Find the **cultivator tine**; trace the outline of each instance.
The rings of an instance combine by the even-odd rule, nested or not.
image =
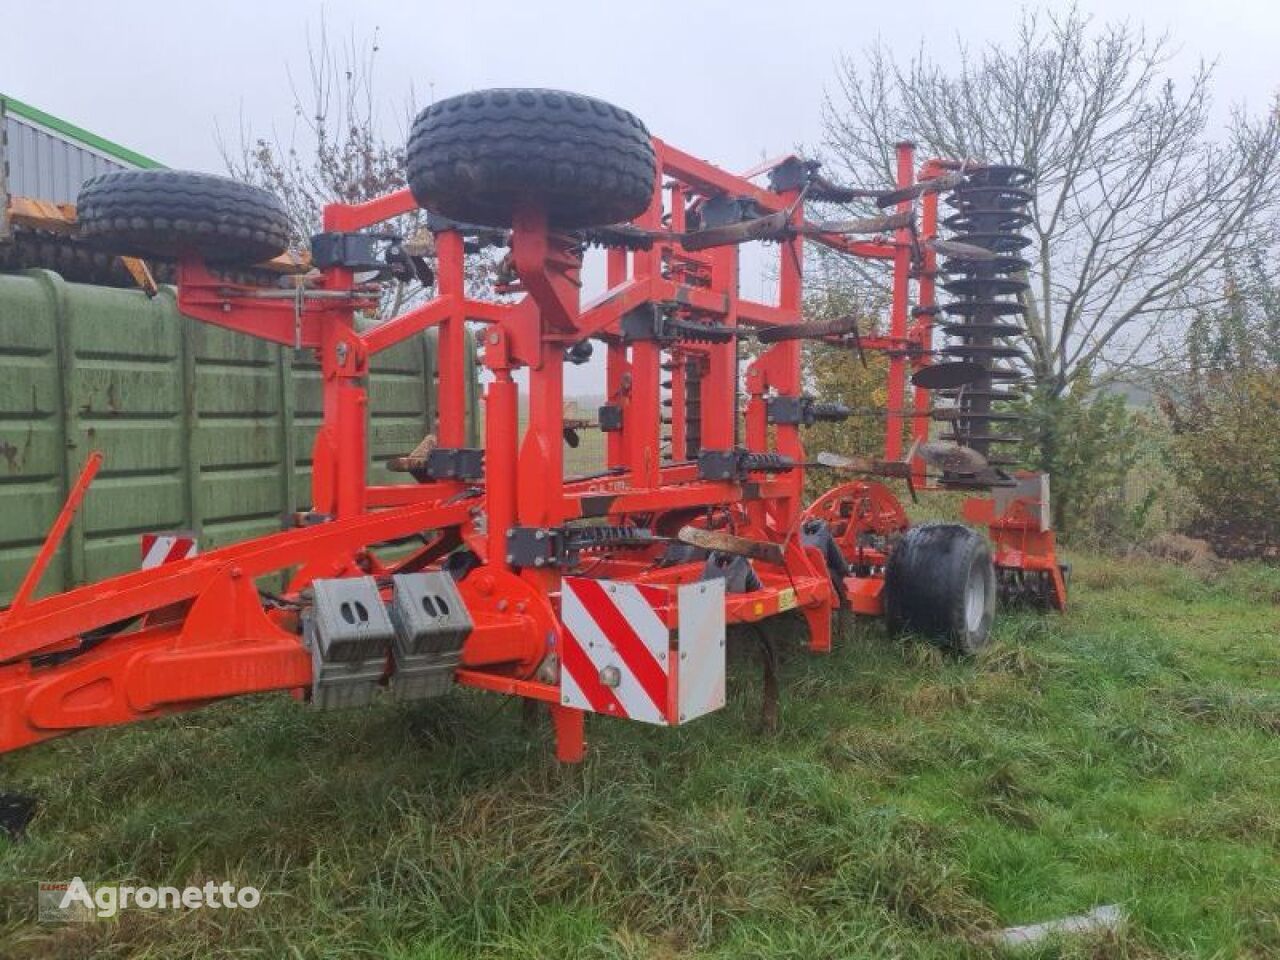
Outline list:
[[[996,434],[975,432],[973,428],[985,426],[984,422],[978,422],[976,416],[969,428],[942,435],[939,439],[952,441],[961,444],[967,444],[979,442],[988,443],[1022,443],[1025,438],[1006,434]],[[972,449],[971,447],[965,446],[961,449]],[[984,421],[988,415],[983,415]]]
[[[802,224],[800,232],[808,234],[874,234],[890,232],[899,229],[912,227],[914,220],[914,213],[909,210],[889,215],[849,220],[823,221]]]
[[[627,225],[622,225],[579,231],[584,243],[631,250],[648,250],[657,242],[679,242],[687,251],[696,252],[717,247],[736,245],[759,240],[784,240],[796,235],[878,234],[912,226],[914,219],[913,211],[905,211],[886,216],[795,224],[791,223],[792,210],[788,209],[759,217],[683,233],[645,230]]]
[[[944,422],[971,421],[979,421],[1020,422],[1027,419],[1023,414],[1007,412],[989,412],[977,413],[968,411],[959,407],[943,407],[931,409],[930,415],[933,420]]]
[[[699,251],[715,247],[735,245],[762,239],[776,239],[785,235],[789,228],[790,211],[785,210],[762,217],[685,233],[679,238],[682,245],[687,251]]]
[[[989,464],[985,456],[973,449],[953,442],[937,440],[924,443],[919,447],[918,454],[925,462],[946,472],[967,475],[975,475],[988,468]]]
[[[848,473],[905,480],[912,502],[919,503],[918,493],[915,485],[911,462],[915,455],[919,441],[915,440],[902,460],[885,461],[862,457],[848,457],[824,451],[818,453],[813,465],[825,467]]]
[[[852,314],[832,319],[764,327],[756,330],[755,337],[759,343],[769,344],[798,339],[817,339],[850,336],[860,345],[858,334],[858,318]]]
[[[998,254],[991,250],[977,245],[955,241],[939,239],[933,239],[925,244],[939,255],[961,261],[990,262],[997,260]]]
[[[964,181],[963,171],[959,171],[920,181],[908,187],[891,190],[842,186],[833,183],[820,176],[813,177],[810,183],[811,198],[824,202],[847,203],[861,199],[872,199],[879,207],[884,208],[909,200],[916,199],[930,193],[937,193],[952,189]]]
[[[772,734],[777,732],[779,720],[779,678],[777,648],[774,642],[763,630],[756,626],[755,631],[761,645],[762,677],[761,733]]]
[[[815,465],[848,472],[869,473],[873,471],[875,463],[871,458],[845,456],[821,450],[816,456]]]
[[[815,459],[810,465],[824,467],[847,473],[885,477],[895,479],[908,479],[910,475],[910,458],[915,452],[910,453],[907,459],[888,461],[856,456],[850,457],[824,451],[818,453]]]
[[[572,449],[576,449],[580,446],[581,440],[578,427],[567,424],[562,428],[562,437],[566,445]]]
[[[900,461],[874,461],[864,458],[852,458],[824,452],[817,455],[817,459],[809,466],[823,466],[854,474],[902,479],[906,484],[913,501],[920,502],[915,482],[918,476],[911,468],[910,462],[919,453],[914,448]],[[927,479],[943,479],[960,476],[967,483],[975,487],[994,486],[1008,486],[1011,482],[1009,478],[991,465],[971,473],[925,473]],[[928,464],[928,458],[921,454]]]
[[[677,540],[686,544],[710,551],[753,559],[780,566],[784,565],[784,556],[782,547],[778,544],[767,541],[756,540],[720,531],[711,531],[695,527],[685,526],[677,533]]]
[[[938,177],[920,181],[910,186],[890,191],[880,192],[875,195],[876,206],[884,208],[903,202],[916,199],[931,193],[938,193],[953,189],[966,181],[963,172],[954,172]]]
[[[906,469],[903,477],[913,503],[918,504],[919,500],[917,489],[915,485],[915,474],[911,467],[921,443],[920,438],[914,438],[901,462]]]
[[[872,189],[842,186],[831,182],[822,176],[816,174],[811,177],[809,186],[811,198],[819,202],[848,203],[860,199],[876,199],[883,191]]]

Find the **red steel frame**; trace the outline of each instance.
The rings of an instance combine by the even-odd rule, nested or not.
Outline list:
[[[880,483],[844,483],[804,513],[802,468],[740,482],[700,480],[694,464],[660,458],[662,356],[697,361],[702,371],[701,443],[712,450],[735,447],[739,377],[736,344],[624,342],[618,329],[624,313],[654,302],[731,328],[789,324],[801,320],[803,239],[799,233],[779,243],[779,303],[764,304],[740,296],[735,246],[690,253],[671,240],[642,252],[607,251],[607,291],[587,304],[579,302],[581,256],[569,239],[549,231],[545,212],[530,206],[514,216],[510,257],[523,297],[511,303],[474,299],[465,290],[463,236],[449,229],[436,235],[438,285],[435,297],[368,331],[357,330],[355,314],[374,305],[376,293],[358,285],[349,269],[328,268],[304,299],[267,297],[261,289],[231,286],[193,259],[179,265],[179,308],[196,319],[319,354],[323,379],[323,423],[315,442],[311,510],[324,521],[14,606],[0,619],[0,752],[83,728],[121,723],[193,708],[223,697],[272,689],[303,696],[312,683],[312,660],[300,641],[296,606],[265,603],[255,582],[284,569],[293,572],[285,597],[294,597],[314,579],[426,569],[463,543],[483,561],[459,586],[476,626],[464,644],[457,683],[549,703],[561,760],[574,761],[584,754],[583,712],[561,705],[558,686],[539,678],[539,668],[557,650],[559,571],[509,566],[504,537],[512,526],[554,527],[583,517],[606,517],[611,523],[709,507],[731,514],[736,532],[783,545],[784,566],[758,565],[763,589],[726,597],[728,623],[758,621],[794,608],[807,619],[813,651],[830,650],[832,614],[839,602],[821,556],[796,536],[800,519],[856,506],[859,529],[891,534],[908,522],[897,499]],[[438,446],[463,447],[466,435],[466,324],[479,324],[486,371],[483,493],[476,497],[458,480],[394,486],[369,483],[366,466],[366,384],[372,355],[434,326],[439,331]],[[934,256],[904,228],[889,238],[862,241],[822,234],[815,241],[847,254],[887,261],[894,271],[889,335],[866,339],[865,346],[889,353],[890,410],[904,405],[908,374],[929,359],[931,314],[908,309],[913,279],[920,308],[934,304]],[[563,373],[565,348],[590,336],[605,341],[607,395],[623,408],[623,429],[606,437],[607,476],[563,481]],[[660,177],[651,205],[635,225],[683,231],[685,204],[698,197],[748,197],[767,214],[796,207],[797,191],[773,192],[654,139]],[[800,342],[786,340],[765,350],[746,370],[745,447],[805,460],[798,426],[767,424],[765,398],[801,394]],[[701,564],[659,568],[644,551],[602,557],[590,575],[672,587],[699,578]],[[403,190],[364,203],[326,207],[324,229],[359,231],[415,209],[414,199]],[[862,573],[845,580],[847,603],[857,613],[879,614],[884,553],[859,547],[851,534],[842,543]],[[669,364],[673,453],[684,450],[685,362]],[[393,562],[379,558],[376,544],[433,530],[426,546]],[[915,390],[909,431],[917,439],[928,437],[927,395]],[[886,430],[885,456],[901,456],[904,417],[893,411]],[[925,195],[917,240],[937,232],[937,194]],[[528,371],[529,418],[521,438],[515,370]],[[910,185],[915,175],[912,146],[898,146],[898,186]],[[930,160],[920,171],[926,179],[954,165]],[[1043,537],[1029,548],[1044,556]]]

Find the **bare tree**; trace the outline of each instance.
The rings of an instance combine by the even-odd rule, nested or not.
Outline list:
[[[1218,138],[1211,133],[1211,66],[1204,64],[1182,85],[1166,75],[1172,46],[1168,36],[1152,37],[1127,23],[1096,25],[1074,8],[1062,15],[1025,11],[1015,40],[974,51],[960,44],[953,62],[937,62],[920,53],[903,61],[880,45],[841,62],[838,88],[827,97],[824,110],[827,157],[841,177],[869,187],[889,182],[895,141],[912,138],[927,154],[1027,165],[1036,172],[1031,289],[1026,296],[1026,349],[1037,386],[1052,396],[1062,395],[1081,376],[1099,382],[1157,359],[1170,329],[1224,297],[1223,266],[1233,254],[1254,243],[1267,215],[1280,201],[1280,106],[1254,118],[1235,108]]]
[[[219,144],[225,165],[232,176],[264,187],[279,196],[289,213],[298,247],[305,249],[311,236],[322,229],[323,206],[333,202],[358,203],[405,187],[405,161],[406,132],[416,109],[412,89],[404,101],[400,123],[388,122],[377,92],[376,69],[379,50],[377,31],[367,40],[350,39],[344,44],[332,44],[323,19],[314,38],[309,29],[305,81],[299,84],[291,70],[287,71],[293,99],[293,117],[286,133],[273,128],[271,135],[255,134],[242,123],[238,142],[233,148],[219,134]],[[434,250],[424,211],[415,210],[386,224],[386,230],[408,240],[415,253],[431,256]],[[398,280],[386,287],[379,310],[380,318],[391,317],[432,290],[416,280]],[[483,255],[468,257],[468,280],[480,285],[492,269],[491,259]]]

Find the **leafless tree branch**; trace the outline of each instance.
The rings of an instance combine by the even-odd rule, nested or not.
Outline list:
[[[958,44],[953,61],[939,62],[918,51],[904,61],[877,43],[861,56],[845,58],[824,106],[826,158],[840,179],[868,188],[892,182],[892,143],[909,137],[927,154],[1023,164],[1037,171],[1032,237],[1037,258],[1028,278],[1026,347],[1038,384],[1060,394],[1084,371],[1129,368],[1151,362],[1168,330],[1225,295],[1224,266],[1258,240],[1258,231],[1280,205],[1280,100],[1256,118],[1237,108],[1220,135],[1211,130],[1213,64],[1201,64],[1187,81],[1176,83],[1166,75],[1173,42],[1127,23],[1097,24],[1074,8],[1062,14],[1025,11],[1013,42],[974,50]],[[860,282],[877,283],[878,273],[848,275]]]

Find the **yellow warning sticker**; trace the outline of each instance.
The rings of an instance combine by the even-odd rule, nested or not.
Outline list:
[[[780,612],[795,608],[797,604],[796,592],[794,588],[787,588],[779,592],[778,599],[778,609]]]

